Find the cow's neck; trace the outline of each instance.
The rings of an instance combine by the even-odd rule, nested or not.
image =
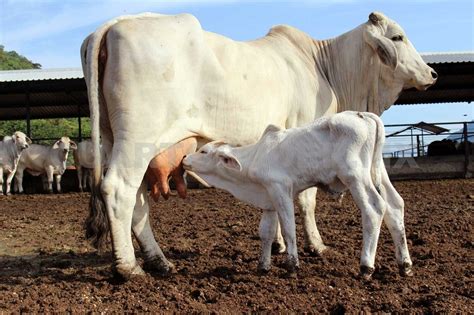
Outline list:
[[[355,29],[338,37],[331,39],[322,41],[314,40],[314,56],[317,70],[322,74],[329,83],[336,96],[338,104],[337,111],[352,110],[368,111],[373,112],[379,115],[394,103],[402,89],[402,86],[398,87],[392,82],[386,82],[382,77],[381,73],[383,66],[378,57],[371,48],[363,39],[364,24]]]

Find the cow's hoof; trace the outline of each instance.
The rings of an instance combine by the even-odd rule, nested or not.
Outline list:
[[[269,273],[271,267],[270,264],[266,264],[266,263],[259,262],[258,266],[257,267],[257,273],[261,275],[265,275]]]
[[[306,245],[304,248],[304,252],[314,257],[321,257],[328,249],[328,247],[322,244],[321,245],[317,247],[313,245]]]
[[[5,194],[8,196],[13,195],[10,193],[12,192],[9,192]]]
[[[371,267],[365,266],[360,266],[360,275],[361,279],[366,280],[370,280],[373,273],[374,273],[375,269]]]
[[[272,245],[271,250],[272,254],[281,254],[285,252],[286,251],[286,247],[284,243],[273,242]]]
[[[141,267],[138,264],[134,264],[136,265],[132,267],[123,265],[116,265],[113,267],[113,271],[114,277],[115,278],[121,281],[128,281],[133,279],[139,277],[145,276],[145,273]]]
[[[413,276],[412,265],[411,263],[405,262],[401,265],[399,265],[399,274],[403,277],[409,277]]]
[[[145,270],[151,272],[155,272],[163,276],[166,276],[177,273],[176,268],[171,262],[158,258],[154,258],[149,260],[145,261],[144,266],[143,266]]]
[[[285,267],[286,271],[287,269],[288,274],[291,274],[296,273],[300,266],[299,263],[298,258],[294,257],[289,257],[286,262]]]

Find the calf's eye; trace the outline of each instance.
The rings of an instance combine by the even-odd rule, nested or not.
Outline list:
[[[207,154],[207,151],[204,151],[204,150],[199,153],[203,154]]]

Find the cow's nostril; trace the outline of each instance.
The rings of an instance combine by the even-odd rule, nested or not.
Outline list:
[[[438,78],[438,74],[434,71],[431,71],[431,75],[433,79],[437,79]]]

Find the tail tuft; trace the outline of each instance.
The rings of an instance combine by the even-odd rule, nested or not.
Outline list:
[[[99,189],[94,185],[91,189],[91,195],[89,205],[89,215],[85,222],[86,234],[86,238],[91,241],[93,246],[100,251],[104,250],[106,247],[110,233],[110,229],[106,210],[104,201],[101,193]]]

